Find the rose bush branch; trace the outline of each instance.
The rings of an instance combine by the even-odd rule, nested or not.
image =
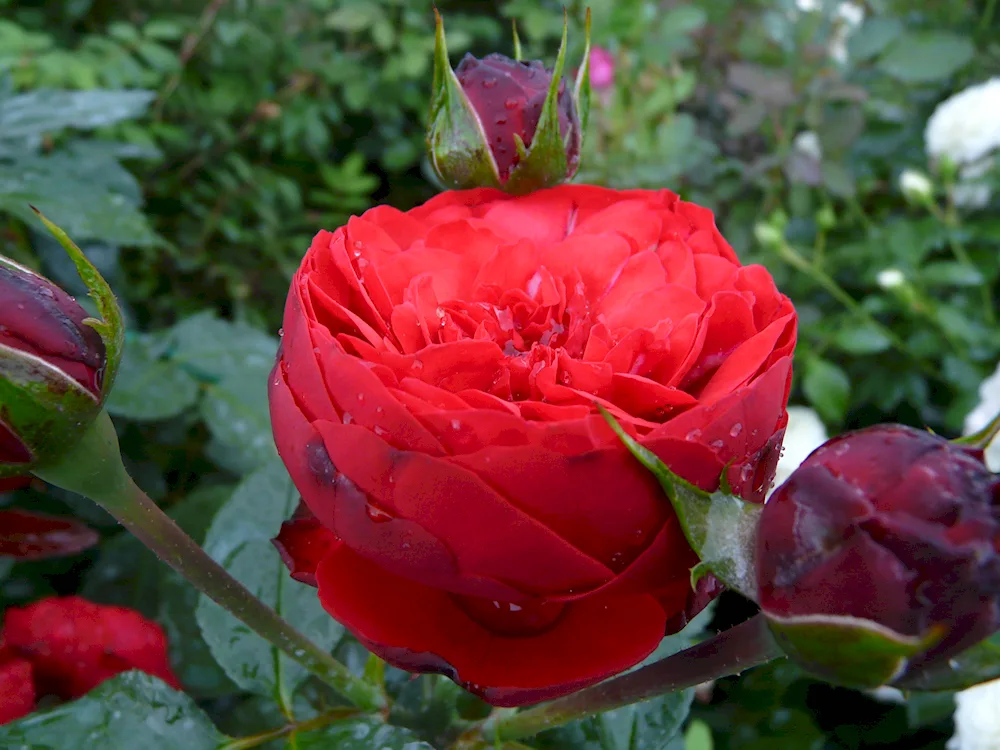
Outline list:
[[[739,625],[685,650],[624,675],[548,703],[518,713],[498,712],[455,745],[456,750],[487,746],[492,743],[529,737],[546,730],[598,713],[618,708],[726,676],[736,674],[783,656],[773,638],[763,617],[759,615]]]

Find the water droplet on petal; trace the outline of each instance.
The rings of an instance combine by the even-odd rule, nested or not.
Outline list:
[[[482,87],[485,89],[490,89],[496,86],[498,82],[498,79],[494,77],[489,77],[482,80]]]
[[[720,439],[716,439],[710,443],[710,447],[715,450],[721,449],[724,445],[724,441]]]
[[[514,97],[508,97],[504,102],[505,108],[512,110],[518,108],[520,102],[518,98]]]
[[[393,516],[387,512],[369,503],[366,506],[366,513],[369,518],[376,523],[385,523],[393,520]]]
[[[743,427],[741,423],[737,423],[732,426],[730,431],[730,435],[735,438],[742,432]]]
[[[702,429],[695,428],[688,433],[685,438],[688,441],[695,441],[700,437],[702,433]]]
[[[461,427],[461,422],[457,419],[452,419],[450,423],[452,429],[455,430],[459,430]]]

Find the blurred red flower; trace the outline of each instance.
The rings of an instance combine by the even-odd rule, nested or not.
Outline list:
[[[30,712],[34,706],[33,696],[52,695],[68,700],[82,696],[104,681],[122,672],[137,669],[159,678],[177,690],[180,685],[169,664],[166,638],[161,628],[135,611],[124,607],[100,605],[75,596],[45,598],[22,608],[10,608],[4,613],[0,641],[0,721],[10,721]]]

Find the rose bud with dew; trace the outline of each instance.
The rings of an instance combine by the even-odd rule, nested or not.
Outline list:
[[[101,409],[108,384],[108,361],[105,343],[100,333],[87,322],[90,317],[75,299],[43,277],[0,255],[0,483],[8,490],[17,484],[9,479],[25,475],[39,462],[57,456],[63,448],[76,439]]]
[[[987,470],[980,448],[951,443],[926,431],[898,425],[881,425],[835,437],[810,455],[763,507],[757,540],[758,600],[781,647],[805,669],[828,681],[863,689],[891,683],[901,687],[920,687],[931,670],[951,667],[955,656],[993,634],[1000,625],[1000,477]]]
[[[438,16],[434,82],[428,144],[431,163],[442,183],[449,188],[496,187],[517,195],[560,183],[574,176],[579,165],[581,144],[589,107],[589,17],[588,13],[587,52],[572,88],[562,77],[565,56],[566,32],[554,68],[548,68],[540,61],[521,62],[519,46],[515,39],[515,60],[494,52],[480,59],[468,53],[453,72],[449,64],[442,22]]]

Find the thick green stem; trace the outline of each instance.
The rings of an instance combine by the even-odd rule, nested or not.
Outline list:
[[[548,703],[512,715],[500,713],[488,720],[480,730],[485,740],[494,742],[519,739],[593,714],[618,708],[660,695],[677,691],[728,675],[737,674],[747,669],[770,661],[784,655],[773,640],[763,615],[758,615],[746,622],[681,652],[622,676]]]
[[[385,699],[378,687],[356,677],[330,654],[320,648],[247,590],[176,525],[133,481],[122,464],[116,432],[109,416],[103,410],[77,443],[56,461],[51,461],[35,469],[34,473],[51,484],[89,497],[104,508],[160,558],[199,590],[364,711],[381,711],[385,706]]]

